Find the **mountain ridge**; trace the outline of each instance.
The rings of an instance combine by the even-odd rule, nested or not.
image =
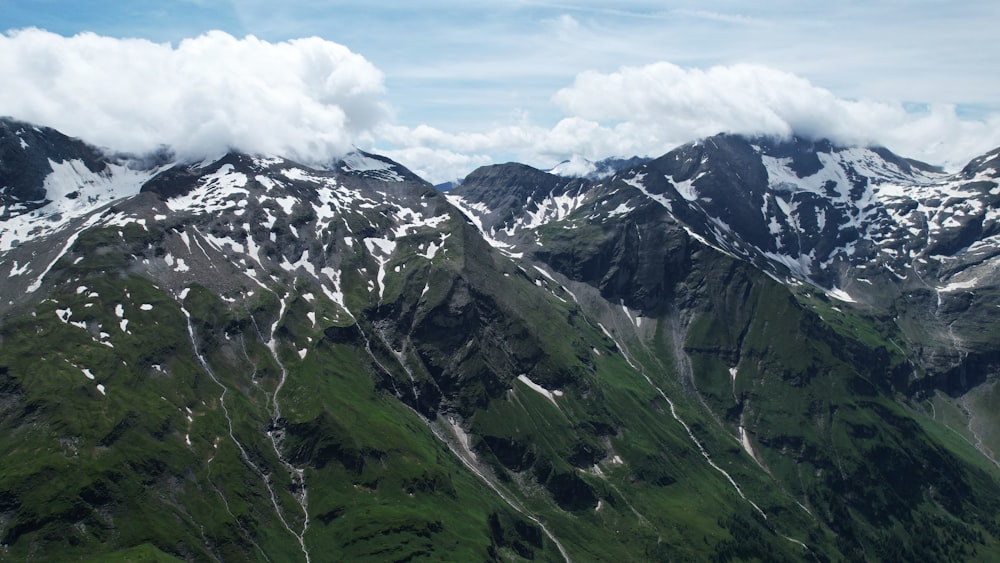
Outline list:
[[[516,163],[480,169],[446,195],[386,158],[361,151],[320,170],[285,159],[234,153],[199,163],[172,163],[136,171],[118,163],[106,176],[66,158],[44,177],[68,170],[55,199],[2,222],[0,326],[0,447],[10,468],[0,479],[0,536],[5,556],[95,557],[117,551],[151,549],[183,559],[461,558],[498,560],[717,559],[966,559],[1000,553],[1000,484],[989,408],[994,377],[990,279],[967,281],[992,265],[993,152],[970,163],[962,182],[876,151],[855,153],[800,143],[755,149],[752,140],[723,136],[687,146],[598,182],[560,177]],[[966,217],[982,218],[982,247],[955,253],[918,292],[889,271],[870,278],[873,293],[811,285],[820,269],[794,269],[767,253],[793,244],[799,218],[824,208],[834,240],[794,240],[795,249],[838,258],[837,281],[862,271],[843,246],[883,232],[875,227],[912,212],[898,183],[914,177],[927,193],[980,193]],[[838,194],[841,208],[818,203],[791,211],[792,194]],[[858,164],[835,185],[802,183],[844,163]],[[938,216],[941,240],[970,230]],[[920,243],[906,257],[914,262],[935,247]],[[941,354],[941,370],[926,359]]]

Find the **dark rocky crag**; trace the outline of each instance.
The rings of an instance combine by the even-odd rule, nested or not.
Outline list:
[[[480,560],[763,560],[970,560],[1000,556],[1000,489],[988,408],[997,367],[995,329],[996,153],[987,154],[953,176],[877,149],[847,149],[820,141],[712,137],[598,180],[559,177],[515,163],[479,169],[446,195],[385,157],[358,152],[319,170],[277,157],[233,153],[202,163],[131,164],[48,130],[7,121],[0,135],[4,191],[35,207],[5,215],[0,248],[0,420],[5,469],[0,478],[0,540],[3,557],[27,559],[133,558],[319,560],[450,558]]]

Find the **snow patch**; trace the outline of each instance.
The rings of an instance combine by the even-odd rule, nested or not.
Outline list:
[[[395,167],[392,163],[377,159],[358,152],[354,152],[345,156],[342,162],[343,169],[348,172],[357,172],[386,181],[401,182],[405,179],[394,169]]]
[[[979,278],[975,277],[971,279],[963,281],[955,281],[943,286],[937,288],[937,292],[950,292],[973,289],[979,284]]]
[[[521,374],[516,378],[533,390],[547,398],[550,401],[558,408],[558,404],[556,402],[556,397],[562,396],[563,392],[559,390],[548,390],[532,381],[527,375]]]
[[[59,319],[64,323],[68,323],[71,316],[72,312],[71,308],[66,308],[64,309],[56,309],[56,313]]]
[[[484,203],[471,203],[466,201],[458,195],[452,194],[445,194],[445,198],[462,212],[473,224],[480,232],[484,238],[492,247],[497,248],[506,252],[512,245],[499,240],[495,236],[496,232],[488,232],[485,228],[482,221],[482,216],[488,215],[491,210]]]
[[[30,263],[27,263],[23,266],[19,267],[18,262],[15,260],[8,276],[9,277],[13,277],[21,275],[27,272],[29,268]]]
[[[234,172],[233,164],[225,164],[215,172],[201,178],[200,185],[186,194],[169,199],[166,204],[171,211],[195,211],[208,214],[234,208],[239,206],[239,202],[245,200],[249,193],[244,187],[249,179],[244,173]]]
[[[672,180],[672,183],[679,194],[687,201],[698,201],[699,195],[693,184],[695,180],[679,181],[673,180],[669,177],[667,177],[668,181]]]
[[[379,269],[376,276],[376,280],[379,291],[378,293],[380,302],[384,295],[385,285],[385,267],[396,247],[396,242],[388,239],[372,237],[363,240],[369,252],[378,263]]]
[[[843,302],[856,303],[857,301],[846,292],[840,289],[834,287],[826,291],[827,295],[832,297]]]
[[[608,212],[608,217],[615,217],[627,214],[635,210],[626,202],[620,204],[614,209]]]

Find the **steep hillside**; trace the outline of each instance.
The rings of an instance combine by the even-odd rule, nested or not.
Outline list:
[[[8,120],[1,132],[3,193],[15,194],[0,226],[0,426],[0,545],[4,558],[34,560],[168,558],[195,560],[727,560],[986,559],[1000,556],[1000,473],[988,457],[926,413],[912,392],[914,371],[925,370],[905,324],[831,299],[826,290],[785,279],[796,275],[743,239],[744,252],[692,219],[722,192],[686,200],[671,179],[662,188],[650,183],[670,155],[600,183],[553,176],[518,164],[481,169],[447,196],[384,157],[358,152],[318,170],[278,157],[233,153],[195,164],[112,158],[55,132]],[[907,304],[906,286],[890,285],[900,310]],[[972,182],[986,173],[986,159],[968,171]],[[940,178],[901,160],[917,178]]]
[[[541,199],[523,200],[522,211],[513,215],[497,210],[518,208],[517,202],[491,203],[490,192],[504,191],[488,183],[469,182],[448,196],[476,219],[497,247],[547,260],[552,243],[538,238],[542,224],[562,220],[565,227],[593,229],[593,222],[619,225],[633,210],[654,200],[694,238],[751,264],[791,288],[812,286],[844,308],[869,318],[913,366],[908,376],[897,378],[894,390],[918,401],[935,417],[940,408],[944,421],[996,461],[1000,443],[991,428],[996,427],[994,381],[1000,373],[1000,327],[995,312],[1000,305],[998,262],[1000,258],[1000,192],[996,150],[977,158],[958,174],[947,174],[879,148],[842,148],[823,141],[756,139],[720,135],[685,146],[603,182],[558,186],[559,179],[550,177],[553,188]],[[607,253],[589,253],[591,262],[578,262],[565,275],[580,280],[584,269],[601,268]],[[539,170],[523,177],[543,186]],[[482,169],[469,178],[496,174]],[[794,289],[797,295],[816,293]]]

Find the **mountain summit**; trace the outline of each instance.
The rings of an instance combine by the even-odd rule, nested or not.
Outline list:
[[[0,553],[12,559],[377,560],[963,560],[1000,558],[1000,473],[993,390],[1000,367],[996,321],[997,155],[990,152],[953,176],[879,149],[843,148],[824,142],[715,136],[596,180],[563,177],[514,163],[480,168],[446,194],[383,156],[358,151],[320,169],[274,155],[226,154],[197,163],[112,157],[52,130],[6,119],[0,123],[0,319],[0,452]]]

